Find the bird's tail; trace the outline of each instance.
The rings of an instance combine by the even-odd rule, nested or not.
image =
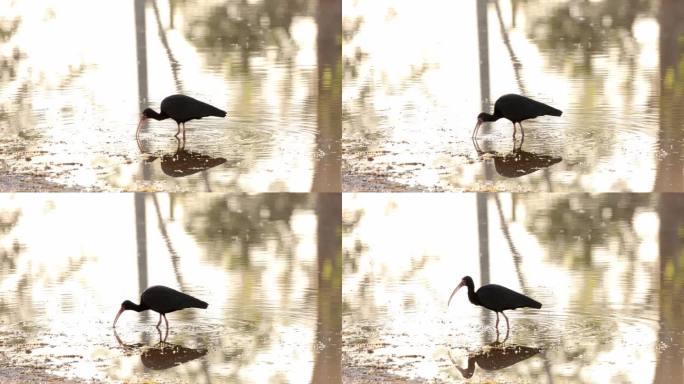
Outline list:
[[[548,109],[547,114],[549,115],[556,116],[560,116],[562,115],[562,111],[558,109],[548,106],[547,105]]]
[[[194,300],[191,306],[194,308],[198,308],[205,309],[208,307],[208,303],[205,302],[201,300],[194,298],[193,298]]]
[[[226,112],[222,110],[212,106],[213,109],[210,111],[210,115],[213,116],[224,118],[227,114]]]
[[[539,309],[540,309],[542,308],[542,304],[533,299],[529,298],[530,302],[528,306],[532,308]]]

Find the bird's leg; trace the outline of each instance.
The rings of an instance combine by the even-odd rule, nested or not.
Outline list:
[[[156,326],[158,329],[161,323],[162,318],[162,314],[160,314],[159,320]]]
[[[507,330],[507,331],[503,341],[502,340],[502,344],[506,342],[509,336],[509,331],[510,331],[508,327]]]
[[[521,122],[517,123],[520,125],[521,131],[521,140],[524,140],[524,129]]]
[[[503,311],[502,314],[506,320],[507,328],[507,332],[508,334],[509,326],[509,321],[507,317]]]
[[[183,123],[183,143],[185,143],[185,123]]]
[[[166,324],[166,328],[165,335],[163,341],[166,342],[166,340],[168,337],[169,330],[168,321],[165,315],[165,313],[163,316]]]
[[[177,123],[177,127],[178,126],[176,134],[173,136],[178,137],[181,128],[180,127],[180,123]]]
[[[515,141],[516,136],[517,132],[517,129],[516,124],[517,123],[513,122],[514,133],[513,134],[513,140]]]
[[[496,323],[495,327],[498,335],[498,330],[499,318],[499,314],[498,312],[494,312],[496,313]]]

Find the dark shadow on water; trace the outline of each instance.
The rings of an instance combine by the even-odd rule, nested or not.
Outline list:
[[[452,356],[449,350],[449,358],[465,379],[471,378],[475,370],[475,364],[485,371],[494,371],[509,367],[527,359],[539,353],[542,349],[533,347],[528,347],[516,345],[504,345],[498,342],[494,342],[479,349],[478,351],[469,353],[466,368],[461,368],[458,363]]]
[[[512,178],[521,177],[551,166],[562,161],[562,157],[535,153],[522,150],[522,145],[524,140],[520,140],[520,144],[516,146],[517,141],[514,141],[512,151],[504,154],[493,151],[483,151],[480,147],[476,139],[473,139],[473,144],[481,160],[485,154],[493,157],[495,169],[502,177]]]
[[[173,177],[185,177],[217,166],[226,163],[227,159],[219,157],[214,157],[197,152],[191,151],[185,149],[185,142],[177,138],[177,147],[175,153],[171,154],[165,154],[160,157],[160,163],[162,172],[167,175]],[[150,154],[146,154],[142,141],[138,140],[138,146],[141,153],[147,156],[145,162],[150,163],[159,158]]]
[[[195,349],[165,342],[166,337],[162,338],[161,332],[158,328],[159,342],[153,346],[147,347],[143,343],[129,344],[124,344],[114,329],[114,335],[117,341],[125,350],[130,351],[140,352],[141,363],[147,368],[154,370],[162,370],[174,367],[203,356],[207,354],[207,349]]]

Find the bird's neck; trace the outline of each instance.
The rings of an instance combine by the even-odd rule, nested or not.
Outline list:
[[[501,118],[503,116],[498,115],[496,110],[494,115],[485,113],[483,114],[482,121],[486,122],[490,122],[495,121]]]
[[[140,303],[142,304],[136,305],[130,309],[135,311],[138,312],[139,312],[150,309],[150,307],[148,306],[143,302]]]
[[[157,112],[152,110],[152,111],[148,113],[150,115],[147,117],[160,121],[158,120],[163,120],[168,118],[169,116],[165,113],[162,111],[161,113],[157,113]]]
[[[468,285],[468,297],[470,302],[475,305],[481,306],[481,302],[480,301],[474,290],[474,288],[472,285]]]

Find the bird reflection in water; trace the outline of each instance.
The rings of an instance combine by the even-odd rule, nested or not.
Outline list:
[[[461,368],[452,356],[450,350],[448,353],[451,361],[465,379],[471,378],[475,372],[475,363],[482,369],[486,371],[494,371],[509,367],[538,354],[541,350],[540,348],[520,346],[518,345],[504,345],[498,342],[491,343],[493,344],[486,345],[479,350],[468,354],[467,368]]]
[[[226,163],[226,158],[217,158],[197,152],[189,151],[185,149],[185,142],[176,137],[177,143],[177,147],[175,153],[162,155],[160,159],[161,167],[162,172],[171,177],[182,177],[191,175],[217,166]],[[139,149],[141,153],[146,154],[142,142],[137,140]],[[144,160],[149,163],[157,159],[157,157],[151,155]]]
[[[473,143],[478,155],[482,159],[488,157],[494,159],[495,170],[502,176],[509,178],[521,177],[563,161],[561,157],[539,154],[522,150],[522,145],[525,140],[520,140],[518,146],[514,140],[512,152],[502,154],[495,151],[483,151],[480,147],[476,140],[473,139]]]
[[[174,367],[206,355],[208,351],[205,349],[197,349],[189,348],[166,342],[167,332],[163,339],[161,329],[157,329],[159,338],[159,342],[153,346],[148,347],[141,343],[131,344],[125,344],[120,338],[114,328],[114,335],[118,343],[128,352],[135,352],[140,351],[141,362],[147,368],[155,370],[162,370]]]

